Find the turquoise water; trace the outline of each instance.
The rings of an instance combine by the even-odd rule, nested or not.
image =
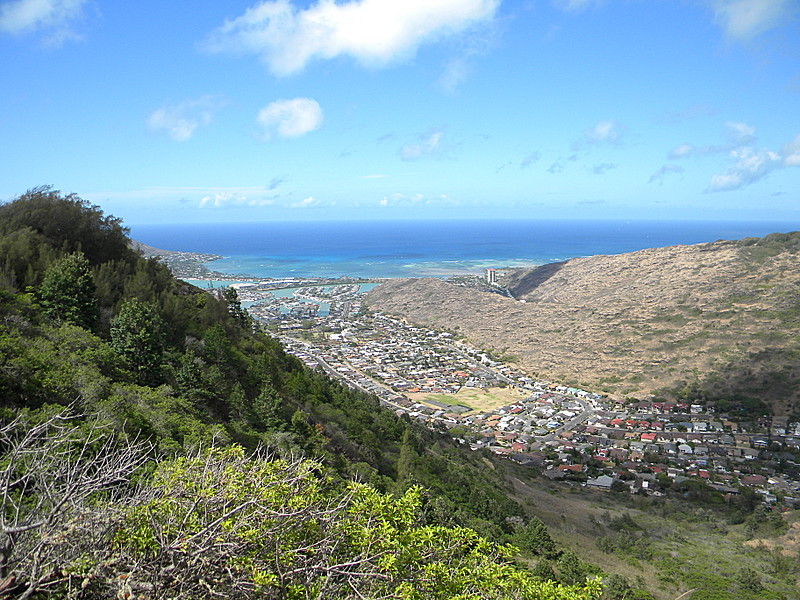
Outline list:
[[[630,252],[646,248],[744,238],[800,229],[800,222],[697,221],[611,221],[562,220],[558,221],[454,220],[446,221],[281,222],[264,223],[154,225],[131,227],[134,239],[157,248],[216,254],[225,258],[207,264],[210,269],[227,273],[277,279],[296,277],[376,277],[442,276],[461,273],[479,273],[488,267],[500,268],[536,265],[582,256]]]

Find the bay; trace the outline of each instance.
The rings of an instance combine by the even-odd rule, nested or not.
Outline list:
[[[294,221],[286,222],[153,225],[141,225],[130,228],[135,240],[160,249],[215,254],[225,257],[206,265],[218,272],[266,278],[313,277],[411,277],[479,273],[488,268],[520,267],[555,262],[582,256],[630,252],[646,248],[737,239],[800,229],[800,223],[765,221],[658,221],[576,220],[422,220],[388,221]]]

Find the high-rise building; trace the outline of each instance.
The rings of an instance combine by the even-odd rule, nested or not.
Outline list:
[[[489,268],[487,269],[486,270],[486,280],[488,284],[492,285],[496,284],[497,278],[497,273],[495,269]]]

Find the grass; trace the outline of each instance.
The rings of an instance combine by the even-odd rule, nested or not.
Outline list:
[[[512,388],[487,388],[483,389],[473,388],[462,388],[457,394],[437,394],[411,393],[405,395],[413,402],[428,404],[433,401],[455,405],[463,405],[476,412],[488,412],[498,408],[518,401],[525,398],[527,394]]]
[[[730,525],[724,516],[694,504],[671,500],[677,504],[658,505],[652,499],[588,490],[536,480],[526,484],[519,480],[517,490],[518,498],[548,525],[554,538],[565,547],[573,549],[583,559],[592,562],[608,572],[619,573],[631,582],[639,578],[657,600],[673,600],[683,592],[694,587],[735,589],[739,573],[745,568],[756,571],[767,590],[781,594],[786,598],[795,598],[798,583],[797,556],[776,559],[774,550],[764,547],[751,548],[747,546],[744,525]],[[636,552],[604,551],[596,544],[599,537],[616,535],[643,536],[650,559],[639,556]],[[624,515],[629,515],[639,528],[632,533],[618,533],[612,523]],[[784,538],[774,538],[771,545],[790,546]],[[800,510],[786,516],[791,523],[800,519]]]

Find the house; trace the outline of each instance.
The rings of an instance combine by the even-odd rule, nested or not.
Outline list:
[[[641,493],[646,495],[649,490],[650,482],[641,478],[637,478],[631,486],[630,490],[631,494]]]
[[[746,475],[741,478],[741,483],[744,485],[760,485],[758,486],[766,485],[767,481],[766,477],[762,475],[755,474],[753,475]]]
[[[610,490],[612,485],[615,480],[613,477],[606,475],[602,475],[596,478],[587,480],[585,486],[595,488],[597,489]]]
[[[566,473],[570,472],[577,473],[581,473],[583,470],[583,465],[577,464],[571,465],[560,465],[557,467],[559,471]]]

